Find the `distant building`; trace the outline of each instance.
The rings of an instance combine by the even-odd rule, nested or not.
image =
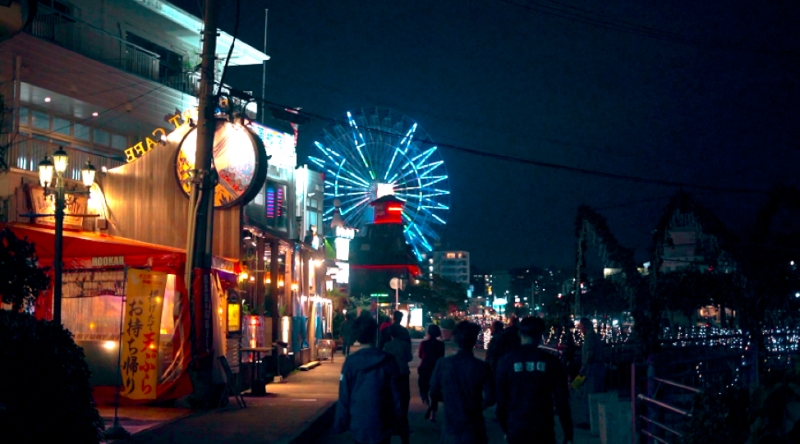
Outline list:
[[[664,245],[663,261],[659,271],[664,272],[668,272],[691,269],[703,269],[705,260],[703,257],[697,254],[697,230],[693,228],[688,227],[684,228],[678,228],[669,231],[669,235],[672,240],[672,245]]]
[[[432,262],[429,262],[429,273],[433,267],[432,273],[437,274],[452,281],[457,282],[468,288],[470,284],[470,269],[469,252],[465,251],[433,251]]]

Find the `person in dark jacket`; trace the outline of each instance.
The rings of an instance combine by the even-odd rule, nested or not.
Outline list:
[[[423,403],[428,406],[425,417],[434,423],[435,417],[438,408],[438,402],[430,399],[430,381],[437,361],[445,356],[445,344],[438,339],[441,337],[441,330],[439,326],[435,324],[430,324],[428,328],[428,338],[422,341],[419,347],[418,354],[421,361],[418,370],[418,384]]]
[[[399,369],[398,382],[397,384],[400,391],[403,415],[400,419],[397,431],[401,438],[402,444],[408,444],[409,440],[408,413],[410,398],[410,374],[409,363],[414,359],[411,350],[411,343],[401,338],[401,330],[389,328],[387,330],[391,336],[391,340],[384,346],[384,351],[395,357]]]
[[[558,358],[538,349],[545,327],[544,321],[536,316],[522,320],[519,327],[521,345],[518,349],[503,356],[498,366],[496,378],[497,402],[497,416],[509,444],[518,444],[536,442],[551,444],[555,442],[553,407],[554,402],[564,434],[564,443],[571,443],[573,438],[573,428],[570,408],[567,376]]]
[[[504,326],[502,321],[496,320],[492,324],[491,338],[485,355],[485,359],[492,369],[493,373],[495,372],[499,360],[502,356],[502,345]]]
[[[500,357],[498,355],[498,361],[502,356],[515,350],[520,346],[519,325],[520,321],[517,316],[512,316],[510,319],[510,326],[506,328],[503,332]]]
[[[399,338],[411,344],[410,332],[401,324],[404,314],[402,311],[395,311],[393,314],[393,322],[384,328],[384,324],[381,325],[381,349],[393,336],[390,330],[395,330]]]
[[[343,365],[340,378],[339,399],[336,408],[333,431],[337,433],[350,431],[355,442],[363,444],[389,444],[392,433],[398,425],[403,413],[400,391],[397,384],[400,372],[395,357],[379,349],[374,347],[377,334],[377,325],[372,317],[359,317],[354,323],[353,328],[358,341],[363,347],[350,355]]]
[[[455,328],[453,334],[460,350],[453,356],[442,358],[437,362],[431,380],[430,396],[432,400],[441,400],[446,404],[445,415],[445,426],[442,430],[441,442],[447,444],[484,444],[489,442],[482,410],[494,404],[494,390],[490,367],[487,363],[473,356],[473,350],[480,331],[480,326],[463,320]]]
[[[352,326],[354,321],[353,318],[354,317],[352,313],[347,313],[345,316],[345,320],[340,326],[340,338],[342,345],[342,352],[344,356],[348,356],[350,349],[354,342],[352,331]]]

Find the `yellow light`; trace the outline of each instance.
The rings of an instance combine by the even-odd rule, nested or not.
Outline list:
[[[160,297],[156,297],[155,299],[156,303],[160,303],[162,302],[162,298]]]
[[[220,307],[218,310],[218,312],[220,315],[223,314],[223,309]]]
[[[90,329],[94,329],[95,328],[95,324],[94,323],[90,323],[89,326]]]
[[[279,280],[278,285],[279,287],[283,287],[284,286],[284,282],[283,280]]]
[[[252,282],[256,281],[255,280],[255,277],[254,276],[250,276],[249,280]]]
[[[112,350],[116,348],[117,344],[117,342],[113,341],[105,341],[103,345],[103,347],[109,350]]]
[[[271,279],[268,277],[266,277],[265,280],[265,284],[271,284]]]
[[[148,348],[150,349],[154,349],[156,348],[155,344],[150,344]]]
[[[296,282],[291,284],[291,288],[293,291],[297,291],[298,287],[298,285]]]
[[[161,328],[160,330],[160,334],[168,334],[168,332],[166,328]]]
[[[249,278],[249,274],[246,272],[242,272],[239,277],[240,277],[241,280],[247,280]]]

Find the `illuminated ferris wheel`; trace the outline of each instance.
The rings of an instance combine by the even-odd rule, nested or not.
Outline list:
[[[347,114],[348,124],[337,124],[324,130],[323,142],[314,142],[321,156],[308,158],[325,172],[325,197],[326,203],[325,222],[330,221],[334,208],[333,201],[338,198],[342,216],[349,225],[355,228],[362,228],[364,224],[372,222],[372,210],[370,202],[382,196],[391,194],[405,202],[403,214],[406,242],[411,245],[418,259],[422,260],[422,254],[432,251],[446,222],[449,205],[448,177],[444,163],[436,146],[431,146],[429,137],[417,124],[403,114],[385,108],[370,108]]]

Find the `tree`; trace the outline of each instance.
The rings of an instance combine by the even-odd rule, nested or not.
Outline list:
[[[582,306],[584,313],[596,313],[607,316],[617,315],[628,309],[630,305],[624,292],[621,288],[621,284],[617,283],[610,279],[600,279],[592,282],[589,286],[587,293],[582,296]]]
[[[432,280],[425,280],[421,279],[419,283],[409,287],[407,291],[407,296],[409,300],[423,304],[431,313],[446,313],[452,304],[458,307],[463,307],[466,296],[466,289],[460,284],[451,280],[435,274]]]
[[[11,304],[14,311],[19,311],[26,306],[32,306],[37,298],[49,285],[49,278],[47,274],[49,267],[39,267],[34,245],[25,238],[20,239],[8,227],[0,231],[0,295],[3,303]]]

